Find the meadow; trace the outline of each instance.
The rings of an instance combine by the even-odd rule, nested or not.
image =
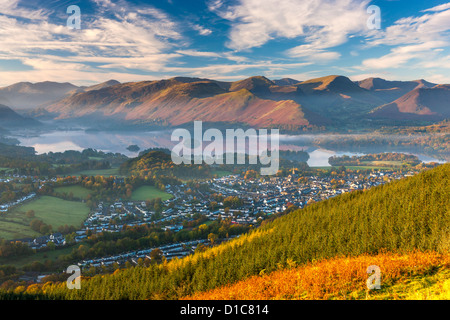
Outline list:
[[[58,187],[54,189],[55,192],[59,194],[65,193],[68,194],[72,193],[74,197],[81,199],[86,199],[86,198],[91,192],[91,191],[81,186],[77,185],[72,185],[74,186],[68,186]]]
[[[211,172],[213,175],[217,175],[218,179],[219,178],[233,174],[231,171],[221,170],[214,170]]]
[[[31,219],[39,219],[48,225],[52,225],[54,231],[60,226],[69,225],[79,227],[89,214],[89,208],[82,202],[69,201],[54,197],[47,196],[43,196],[39,198],[16,207],[0,218],[0,238],[9,239],[13,239],[39,236],[40,234],[32,230],[30,226]],[[36,215],[33,218],[27,217],[26,213],[32,209]]]
[[[170,194],[166,192],[160,190],[153,186],[142,186],[133,191],[132,195],[131,200],[136,201],[142,201],[151,200],[157,198],[161,198],[162,201],[164,201],[172,198],[173,196]]]
[[[88,176],[98,176],[96,175],[108,177],[111,176],[120,176],[119,172],[119,168],[111,168],[109,169],[87,170],[81,171],[74,174],[70,174],[73,176],[79,176],[83,175]]]
[[[355,170],[388,170],[392,168],[380,166],[364,165],[346,165],[344,166],[346,169]],[[337,168],[337,166],[316,166],[318,167],[313,167],[311,168],[318,169],[329,170],[333,168]]]
[[[35,231],[30,228],[30,224],[31,220],[26,217],[24,212],[12,212],[5,215],[0,216],[0,238],[9,240],[30,237],[36,237],[40,235],[39,233]]]

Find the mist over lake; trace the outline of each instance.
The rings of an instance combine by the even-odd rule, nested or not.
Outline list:
[[[140,151],[151,148],[166,148],[170,149],[177,143],[171,141],[172,130],[150,131],[123,131],[119,132],[105,131],[71,130],[57,130],[31,136],[16,136],[22,146],[34,147],[37,153],[40,154],[51,152],[63,152],[69,150],[81,151],[88,148],[99,150],[106,152],[119,153],[123,154],[129,157],[136,157]],[[379,147],[363,146],[364,152],[356,150],[342,150],[319,146],[313,143],[319,139],[324,142],[328,139],[335,139],[352,137],[359,138],[365,135],[357,134],[349,134],[338,137],[334,135],[318,134],[312,134],[290,135],[280,134],[280,150],[302,150],[308,152],[310,157],[307,163],[310,166],[329,166],[328,159],[333,156],[360,156],[368,153],[397,152],[415,154],[422,162],[434,162],[445,163],[446,161],[433,156],[423,154],[412,148],[409,150],[396,150],[391,147],[387,147],[382,150]],[[131,145],[135,145],[139,146],[140,150],[136,152],[126,150]],[[385,138],[408,139],[408,136],[386,136]]]
[[[138,145],[141,150],[150,148],[163,147],[168,148],[172,144],[169,131],[137,132],[132,131],[122,132],[109,132],[95,131],[73,130],[71,131],[54,131],[30,137],[17,137],[22,146],[34,147],[38,154],[50,152],[63,152],[67,150],[73,150],[80,151],[89,148],[100,150],[105,152],[120,153],[129,157],[133,157],[137,156],[139,152],[132,152],[126,149],[131,145]]]

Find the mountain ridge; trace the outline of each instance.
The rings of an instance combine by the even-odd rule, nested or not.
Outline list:
[[[437,121],[445,120],[450,117],[450,111],[448,99],[450,96],[450,85],[437,85],[433,87],[420,86],[409,92],[391,103],[383,105],[372,111],[370,115],[376,118],[405,119],[427,119]]]
[[[290,127],[295,128],[333,125],[338,126],[366,119],[395,120],[414,120],[435,121],[448,117],[445,106],[430,104],[429,110],[418,104],[428,93],[427,89],[435,88],[435,92],[442,91],[445,97],[439,99],[445,101],[450,98],[445,86],[432,83],[422,79],[410,81],[392,81],[373,77],[358,81],[353,81],[343,75],[329,75],[304,81],[287,78],[276,80],[271,80],[263,76],[254,76],[237,81],[222,81],[191,77],[174,77],[167,79],[120,83],[116,80],[111,80],[88,87],[75,87],[76,89],[59,93],[59,99],[46,98],[46,102],[40,105],[41,109],[36,109],[29,115],[42,116],[57,120],[84,121],[89,118],[93,121],[106,120],[139,123],[159,124],[163,126],[178,126],[195,120],[238,123],[260,127]],[[9,101],[8,96],[2,95],[6,88],[0,88],[0,101]],[[25,82],[9,86],[10,89],[30,85]],[[50,86],[53,82],[41,82],[40,87]],[[70,84],[64,83],[57,86],[74,87]],[[405,112],[401,110],[417,110],[412,112]]]
[[[389,103],[397,99],[411,91],[417,88],[422,87],[428,87],[430,88],[436,85],[425,80],[424,79],[408,81],[393,81],[377,78],[372,77],[356,82],[359,86],[368,90],[372,92],[372,94],[380,98]]]

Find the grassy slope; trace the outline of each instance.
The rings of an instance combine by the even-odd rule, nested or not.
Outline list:
[[[79,175],[92,176],[97,176],[97,175],[109,177],[110,176],[119,176],[119,168],[111,168],[109,169],[88,170],[84,170],[74,174],[70,174],[70,175],[81,176]]]
[[[72,192],[73,196],[77,198],[84,199],[91,193],[91,191],[79,185],[74,185],[72,186],[68,186],[58,187],[54,189],[55,192],[60,194],[64,193],[68,194]]]
[[[153,199],[157,198],[161,198],[162,201],[164,201],[172,198],[173,196],[166,192],[160,190],[153,186],[142,186],[133,191],[132,195],[131,200],[136,201],[144,201]]]
[[[271,300],[298,299],[302,300],[319,299],[450,299],[450,255],[433,252],[416,252],[408,254],[395,254],[387,252],[376,255],[363,255],[356,257],[343,257],[327,259],[298,267],[292,266],[266,275],[258,275],[242,281],[212,290],[195,294],[182,298],[189,300]],[[381,271],[381,289],[368,290],[366,282],[369,276],[366,269],[372,265],[377,265]]]
[[[30,210],[34,210],[35,214],[35,218],[42,220],[44,223],[52,225],[54,231],[60,226],[71,225],[78,227],[85,220],[89,212],[89,208],[84,203],[72,201],[68,201],[53,197],[48,196],[44,196],[26,203],[15,208],[3,218],[7,221],[0,221],[0,237],[7,239],[12,239],[24,237],[32,237],[40,235],[30,228],[29,223],[32,219],[26,217],[24,213]]]
[[[220,170],[214,170],[210,173],[214,174],[212,175],[216,174],[218,178],[219,178],[233,174],[234,173],[230,171]]]
[[[9,217],[0,219],[0,238],[6,239],[8,240],[40,236],[40,234],[32,230],[29,226],[29,222],[25,218],[19,217],[16,215],[12,217],[7,216]]]

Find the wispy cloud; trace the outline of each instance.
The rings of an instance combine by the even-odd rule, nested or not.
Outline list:
[[[18,1],[8,1],[0,0],[4,6],[0,10],[0,59],[12,58],[21,60],[23,65],[31,66],[35,70],[43,71],[47,70],[55,76],[58,71],[67,75],[67,70],[76,70],[76,74],[94,72],[102,73],[101,69],[109,68],[136,69],[143,71],[159,71],[163,64],[181,55],[174,53],[170,53],[176,42],[182,42],[183,38],[178,24],[162,11],[150,6],[134,6],[124,1],[114,2],[107,0],[95,0],[99,10],[105,14],[93,17],[83,16],[83,26],[81,30],[72,30],[63,25],[49,22],[42,10],[32,11],[18,7]]]
[[[204,27],[200,25],[194,24],[193,27],[194,30],[198,31],[199,34],[203,36],[207,36],[211,34],[212,34],[213,31],[210,29]]]
[[[377,74],[392,78],[409,70],[436,79],[447,79],[445,71],[450,67],[450,1],[425,9],[418,5],[417,14],[384,23],[382,30],[368,30],[366,23],[369,16],[366,9],[371,0],[205,0],[196,4],[190,11],[175,1],[167,6],[167,2],[148,4],[141,1],[138,5],[131,0],[78,0],[82,9],[82,30],[71,30],[65,26],[66,8],[45,6],[45,1],[0,0],[0,85],[6,85],[16,81],[40,81],[44,79],[59,81],[86,82],[104,81],[114,77],[123,81],[153,79],[179,75],[212,78],[226,80],[257,74],[275,77],[291,76],[303,78],[321,76],[329,72],[343,72],[348,76]],[[15,72],[9,64],[17,67]]]
[[[420,44],[411,45],[405,46],[401,46],[393,48],[389,54],[376,58],[371,59],[367,59],[363,61],[363,66],[374,69],[382,69],[397,68],[405,66],[410,60],[415,59],[429,60],[431,56],[435,57],[439,53],[431,49],[447,46],[447,43],[443,41],[430,41]]]
[[[280,0],[276,1],[270,0],[240,0],[238,4],[230,6],[225,6],[219,1],[212,2],[209,8],[215,12],[221,17],[232,22],[232,27],[230,33],[228,47],[237,50],[245,50],[261,46],[276,38],[294,39],[292,43],[296,42],[300,44],[285,52],[292,57],[309,57],[309,59],[330,60],[340,57],[337,52],[326,52],[326,50],[346,42],[350,34],[357,33],[367,29],[366,22],[368,17],[366,10],[368,1],[339,0]]]
[[[203,77],[216,79],[237,78],[235,72],[249,71],[257,69],[264,69],[266,70],[265,74],[268,74],[276,70],[285,72],[292,68],[297,68],[306,66],[312,64],[307,62],[299,63],[274,63],[270,61],[258,61],[260,62],[237,64],[212,64],[200,67],[165,67],[164,72],[175,72],[175,73],[192,75],[198,77]]]
[[[442,4],[428,9],[421,11],[424,12],[431,12],[442,11],[450,9],[450,2],[448,3]]]
[[[12,17],[19,18],[23,18],[33,20],[46,20],[48,16],[50,12],[41,8],[32,10],[27,8],[19,7],[19,0],[0,0],[0,14]]]
[[[413,17],[408,17],[400,19],[390,26],[384,31],[374,33],[372,38],[367,41],[368,47],[373,47],[383,45],[392,47],[389,53],[379,57],[364,60],[361,66],[374,69],[383,69],[403,67],[408,64],[413,60],[416,67],[423,67],[435,60],[443,59],[441,55],[445,55],[444,49],[448,48],[450,44],[450,3],[448,3],[425,10],[421,12],[432,12]]]

